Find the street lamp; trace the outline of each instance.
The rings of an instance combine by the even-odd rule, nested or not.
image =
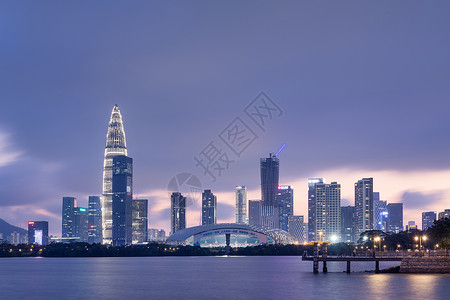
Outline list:
[[[319,231],[320,241],[322,241],[322,237],[323,233],[322,231]]]
[[[423,235],[425,236],[417,236],[415,237],[415,241],[419,241],[419,250],[421,250],[422,246],[422,240],[425,241],[427,240],[427,236]]]
[[[379,248],[381,252],[381,238],[382,237],[378,236],[374,238],[374,242],[379,242]],[[375,249],[375,245],[374,243],[374,247]]]

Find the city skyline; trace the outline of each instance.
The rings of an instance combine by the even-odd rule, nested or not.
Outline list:
[[[307,178],[320,177],[341,183],[341,206],[354,205],[353,184],[361,178],[374,177],[374,189],[389,203],[404,202],[404,222],[411,221],[421,224],[421,213],[425,211],[445,211],[450,197],[450,139],[446,138],[450,124],[446,113],[450,110],[448,79],[448,19],[444,9],[422,4],[404,10],[402,5],[393,3],[390,15],[382,5],[364,4],[357,8],[347,3],[331,3],[326,7],[292,3],[281,8],[271,3],[259,7],[243,2],[238,11],[232,4],[222,4],[215,8],[196,5],[181,4],[176,8],[162,2],[146,8],[130,8],[133,17],[124,16],[121,5],[102,6],[93,3],[88,12],[79,4],[72,4],[70,17],[62,7],[49,7],[45,4],[29,11],[7,4],[2,13],[7,24],[0,76],[5,84],[1,95],[3,112],[0,129],[0,218],[26,229],[28,220],[49,220],[49,234],[59,235],[61,228],[61,197],[76,197],[80,207],[87,207],[88,196],[101,194],[104,140],[110,112],[116,102],[120,106],[125,124],[130,155],[135,161],[133,195],[149,200],[148,227],[169,230],[170,206],[167,185],[172,177],[182,172],[192,173],[199,178],[204,189],[211,189],[218,198],[217,222],[233,222],[235,218],[235,186],[246,185],[249,199],[261,199],[258,161],[286,143],[286,148],[280,155],[280,185],[290,185],[295,190],[294,215],[307,216]],[[195,164],[194,157],[236,118],[240,117],[258,138],[238,155],[230,150],[231,167],[213,182]],[[261,91],[265,92],[284,112],[263,130],[245,116],[244,110]],[[187,208],[187,227],[197,225],[202,204],[198,202]],[[335,133],[322,139],[316,133],[331,130]],[[184,29],[191,36],[178,38]],[[116,25],[116,19],[123,20],[119,29]],[[80,18],[86,21],[74,27]],[[431,16],[422,22],[424,15]]]

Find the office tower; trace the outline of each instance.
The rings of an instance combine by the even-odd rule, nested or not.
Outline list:
[[[74,210],[73,234],[73,237],[78,237],[78,242],[87,242],[88,240],[88,210],[85,208],[79,207],[75,207]]]
[[[336,242],[340,240],[341,230],[341,186],[336,182],[331,182],[330,184],[320,183],[315,183],[315,197],[316,205],[315,203],[316,210],[315,214],[316,218],[315,229],[315,240],[327,240],[332,242]]]
[[[304,216],[296,216],[290,215],[288,218],[288,229],[289,234],[293,236],[298,242],[302,243],[306,242],[306,235],[304,223]]]
[[[262,202],[263,206],[277,206],[277,193],[279,182],[279,161],[277,157],[270,153],[269,158],[260,158],[261,190]]]
[[[445,218],[450,218],[450,209],[446,209],[442,212],[439,212],[438,219],[441,220]]]
[[[147,242],[148,236],[148,200],[144,199],[133,199],[132,202],[132,244],[136,244],[143,243]]]
[[[159,230],[160,229],[149,229],[148,232],[148,240],[151,242],[165,242],[166,239],[165,232],[163,229]]]
[[[415,230],[419,229],[418,228],[416,224],[415,225],[415,221],[408,221],[408,225],[406,225],[406,231]]]
[[[307,232],[308,241],[312,241],[315,239],[315,235],[316,229],[315,231],[316,217],[316,211],[315,188],[315,184],[320,183],[324,183],[324,182],[323,178],[309,178],[308,181],[308,234]]]
[[[389,232],[398,233],[403,230],[403,203],[390,203],[387,205],[388,217],[387,224],[387,228]]]
[[[377,230],[386,231],[387,211],[387,201],[380,200],[379,197],[379,193],[374,193],[374,228],[372,229]]]
[[[46,221],[29,221],[28,224],[28,244],[47,245],[48,243],[48,222]]]
[[[247,191],[245,186],[236,186],[236,223],[239,224],[243,224],[247,223]]]
[[[183,197],[181,193],[177,192],[173,192],[171,196],[171,234],[173,234],[180,230],[185,229],[186,227],[186,197]]]
[[[341,241],[345,243],[354,243],[355,241],[354,219],[355,206],[345,206],[341,208]]]
[[[103,181],[102,192],[102,238],[104,244],[112,244],[113,211],[113,192],[112,188],[113,182],[113,158],[116,156],[126,156],[127,154],[126,139],[121,114],[118,106],[116,104],[112,111],[109,123],[106,139],[106,144],[104,156]]]
[[[77,205],[76,198],[72,197],[63,197],[62,206],[62,235],[60,235],[64,238],[73,237],[75,236],[73,229],[74,215],[74,210]]]
[[[249,209],[249,225],[258,226],[262,223],[260,221],[261,217],[261,200],[250,200],[248,201]]]
[[[210,191],[212,190],[205,190],[202,194],[202,225],[206,225],[215,224],[217,223],[217,197]]]
[[[356,238],[358,239],[361,233],[374,228],[374,220],[373,185],[373,178],[364,178],[355,183],[355,224]]]
[[[112,244],[116,246],[130,245],[132,241],[132,175],[133,171],[132,158],[123,155],[113,157],[112,196]]]
[[[289,186],[279,186],[278,189],[277,197],[279,213],[279,228],[285,231],[289,232],[289,217],[293,215],[293,189]],[[303,225],[303,220],[302,223]]]
[[[436,219],[437,214],[435,211],[432,211],[428,212],[422,212],[422,230],[424,231],[433,226]]]
[[[101,215],[101,200],[99,196],[89,196],[88,205],[88,243],[92,244],[95,243],[102,243],[102,238]]]
[[[280,227],[279,206],[265,205],[262,202],[261,208],[260,221],[260,225],[267,228],[280,228]]]

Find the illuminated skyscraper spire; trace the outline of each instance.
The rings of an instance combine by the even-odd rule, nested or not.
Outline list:
[[[112,188],[113,166],[113,157],[121,155],[127,155],[126,140],[122,118],[118,105],[116,104],[112,111],[107,133],[106,138],[106,144],[104,156],[103,184],[102,193],[103,194],[102,201],[102,228],[103,244],[112,244],[112,203],[113,197]]]

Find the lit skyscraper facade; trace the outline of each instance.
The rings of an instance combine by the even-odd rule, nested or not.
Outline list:
[[[277,197],[279,213],[279,228],[289,233],[289,217],[293,215],[293,189],[289,186],[279,186],[278,189]],[[302,225],[303,223],[303,216],[302,218]]]
[[[372,230],[374,227],[374,212],[373,189],[373,178],[364,178],[355,183],[355,229],[357,238],[359,238],[360,234],[368,230]]]
[[[74,236],[78,238],[77,242],[88,242],[88,210],[85,208],[80,207],[76,207],[75,209],[74,207],[74,219],[73,226]]]
[[[265,206],[277,206],[277,194],[279,182],[279,159],[271,154],[270,153],[269,158],[261,158],[260,161],[261,188],[262,204]]]
[[[133,199],[132,202],[132,244],[138,244],[147,242],[148,238],[148,199]]]
[[[403,230],[403,203],[390,203],[387,205],[388,217],[387,228],[389,232],[398,233]]]
[[[102,191],[102,236],[104,244],[112,244],[113,212],[113,193],[112,189],[113,167],[113,158],[116,156],[126,156],[127,154],[126,139],[122,119],[119,108],[116,104],[112,111],[107,133],[106,138],[106,144],[104,156],[103,182]]]
[[[47,245],[48,243],[48,222],[46,221],[29,221],[28,224],[28,244]]]
[[[212,190],[205,190],[202,194],[202,225],[206,225],[215,224],[217,223],[217,197],[210,191]]]
[[[374,213],[374,224],[373,229],[376,230],[386,231],[387,213],[387,201],[380,200],[380,194],[379,192],[375,192],[373,193]]]
[[[259,226],[261,223],[261,200],[250,200],[248,201],[249,209],[249,225]]]
[[[450,209],[446,209],[442,212],[439,212],[438,217],[439,220],[441,220],[445,218],[450,218]]]
[[[351,243],[355,242],[354,218],[355,207],[353,206],[344,206],[346,207],[341,207],[341,241],[345,243]]]
[[[331,182],[330,184],[320,183],[315,183],[315,197],[316,205],[315,203],[316,210],[315,214],[316,218],[315,229],[315,240],[326,240],[336,242],[340,240],[341,230],[341,186],[336,182]]]
[[[433,211],[429,211],[431,212],[422,212],[422,230],[424,231],[433,226],[437,216],[437,212]]]
[[[89,196],[88,205],[88,242],[92,244],[93,243],[102,243],[102,236],[101,213],[101,201],[99,196]]]
[[[315,238],[315,234],[316,214],[315,185],[318,183],[324,183],[324,182],[323,178],[309,178],[308,181],[308,231],[307,235],[308,241],[313,241]]]
[[[112,244],[115,246],[120,246],[132,244],[132,175],[133,171],[132,158],[125,156],[115,156],[113,159],[113,166],[112,189],[113,196],[112,201]]]
[[[302,243],[306,242],[306,235],[304,223],[304,216],[296,216],[290,215],[288,218],[288,224],[289,234],[293,236],[298,242]]]
[[[239,224],[243,224],[247,223],[247,191],[245,186],[236,186],[236,223]]]
[[[260,221],[261,225],[266,227],[273,228],[279,228],[279,213],[277,197],[279,181],[279,162],[278,158],[271,153],[268,158],[261,158],[260,161],[261,189],[261,193],[262,201]]]
[[[171,196],[171,234],[175,234],[178,230],[185,229],[186,227],[186,197],[183,197],[181,193],[177,192],[173,192]]]
[[[74,220],[74,210],[77,205],[76,200],[76,198],[72,197],[63,197],[62,206],[62,235],[60,235],[64,238],[68,238],[76,236],[75,235],[73,230]]]

